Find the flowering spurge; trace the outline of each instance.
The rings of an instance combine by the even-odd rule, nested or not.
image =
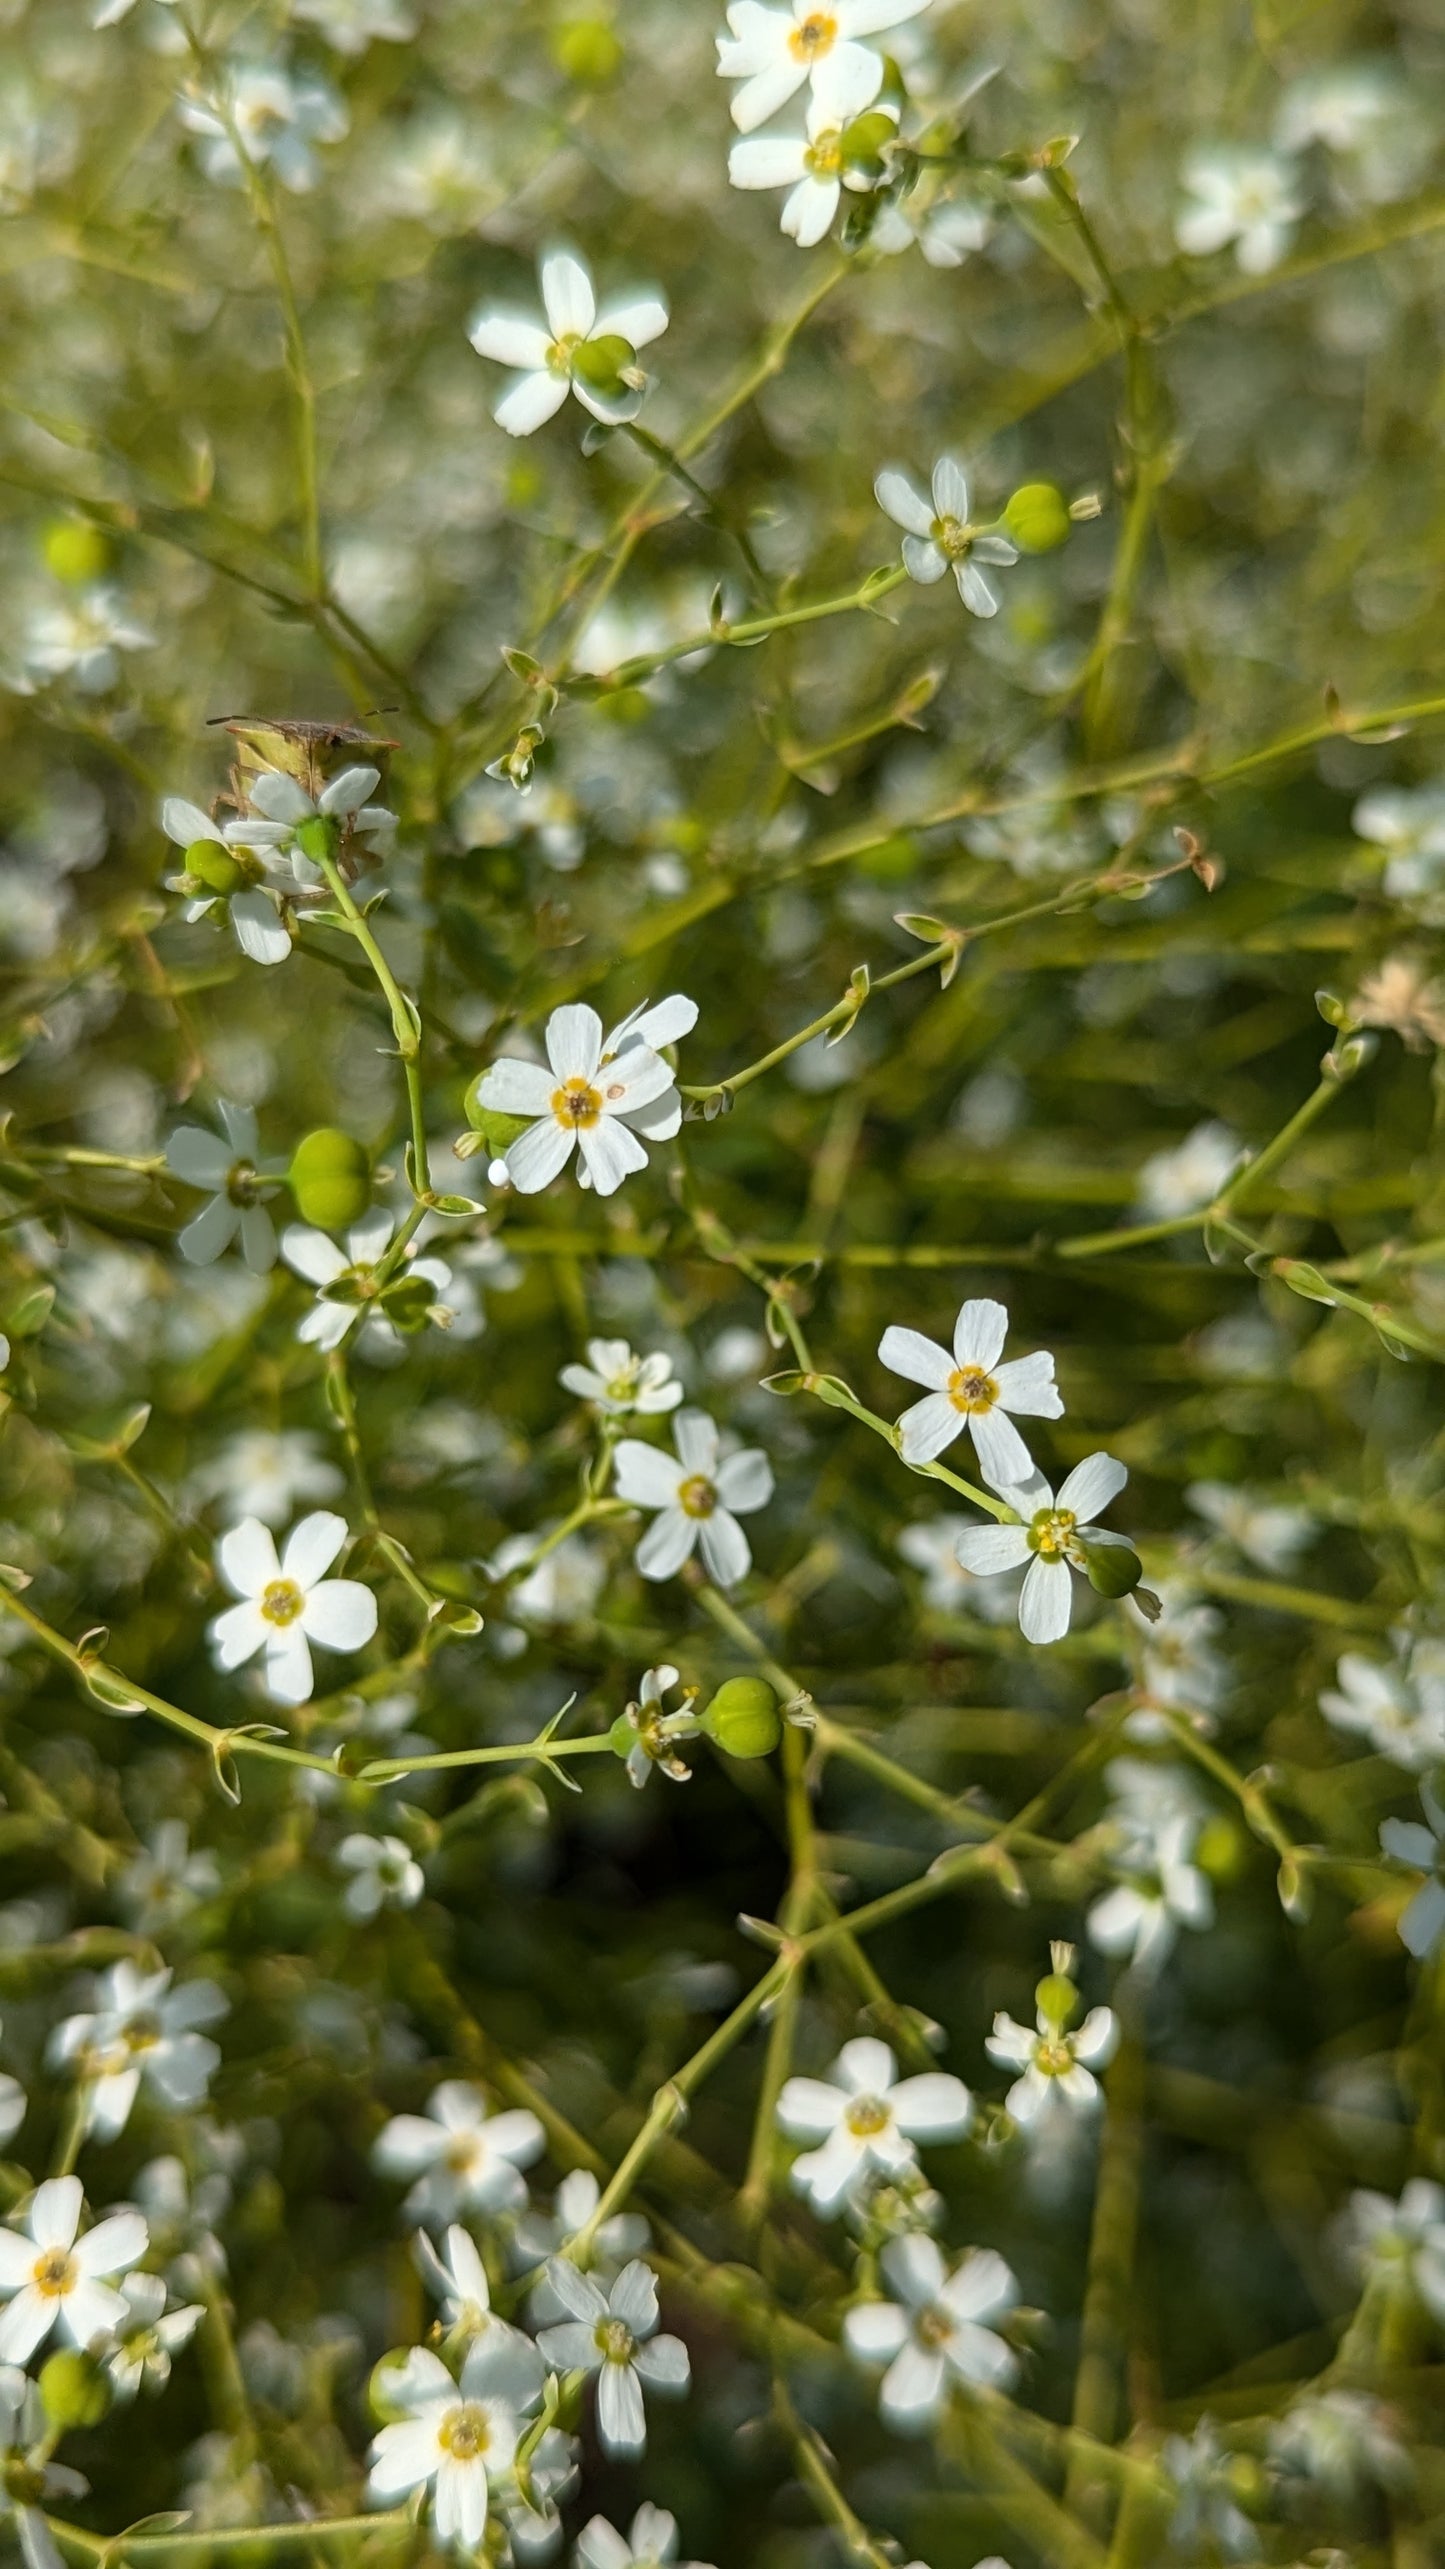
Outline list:
[[[565,401],[569,390],[596,419],[614,425],[636,415],[646,378],[636,362],[637,351],[662,336],[668,325],[668,306],[660,296],[644,292],[612,301],[599,309],[591,274],[579,257],[559,249],[543,259],[539,270],[544,320],[488,307],[478,311],[468,331],[471,344],[482,356],[518,371],[516,380],[497,405],[492,416],[511,436],[529,435],[551,418]]]
[[[1129,1835],[1116,1863],[1123,1878],[1089,1910],[1087,1924],[1090,1939],[1101,1952],[1128,1956],[1141,1968],[1160,1965],[1171,1951],[1181,1924],[1200,1931],[1213,1923],[1213,1893],[1207,1877],[1190,1861],[1199,1832],[1198,1817],[1177,1811],[1161,1818],[1151,1833],[1125,1823]]]
[[[685,2343],[675,2336],[658,2333],[657,2285],[650,2268],[637,2259],[627,2265],[607,2291],[563,2256],[549,2261],[546,2282],[569,2316],[563,2323],[542,2329],[537,2340],[542,2357],[559,2372],[596,2373],[596,2423],[603,2450],[614,2459],[636,2458],[645,2450],[647,2436],[642,2387],[663,2396],[681,2396],[690,2381],[690,2361]]]
[[[222,2058],[218,2046],[198,2028],[219,2021],[228,2011],[228,2000],[213,1980],[199,1979],[174,1986],[169,1968],[146,1974],[124,1959],[99,1979],[94,2010],[66,2019],[55,2028],[46,2053],[51,2066],[70,2068],[84,2088],[84,2130],[102,2140],[114,2139],[125,2127],[143,2079],[162,2104],[176,2111],[192,2110],[205,2100],[210,2076]]]
[[[417,2232],[414,2242],[415,2261],[427,2285],[441,2303],[441,2325],[448,2337],[454,2334],[470,2344],[482,2341],[511,2344],[520,2368],[532,2371],[536,2395],[541,2393],[543,2378],[542,2360],[529,2339],[491,2310],[489,2276],[474,2239],[461,2225],[453,2224],[447,2229],[444,2256],[439,2253],[425,2232]]]
[[[905,530],[901,554],[909,577],[920,584],[934,584],[951,568],[964,606],[975,615],[986,619],[998,613],[998,601],[979,564],[1006,567],[1018,561],[1018,549],[1009,537],[995,528],[973,526],[969,517],[969,492],[966,474],[955,459],[943,456],[934,466],[931,483],[931,502],[920,495],[903,472],[887,468],[874,479],[875,497],[886,515]]]
[[[586,1344],[587,1364],[573,1362],[560,1369],[559,1380],[564,1388],[595,1405],[608,1416],[668,1414],[683,1401],[683,1387],[672,1374],[672,1359],[663,1351],[638,1356],[625,1340],[590,1339]]]
[[[675,1457],[636,1439],[621,1439],[615,1453],[615,1485],[619,1498],[656,1512],[634,1555],[641,1576],[658,1581],[676,1573],[699,1546],[707,1573],[720,1587],[730,1587],[745,1577],[751,1565],[751,1547],[737,1518],[763,1508],[774,1494],[771,1463],[761,1449],[748,1449],[720,1457],[719,1430],[705,1412],[680,1410],[675,1421]]]
[[[350,872],[358,859],[372,860],[397,827],[397,816],[387,807],[369,800],[380,780],[380,770],[372,764],[350,765],[312,795],[294,775],[270,768],[248,778],[245,810],[226,830],[227,847],[247,849],[274,868],[285,863],[296,889],[315,892],[324,889],[325,877],[317,857],[346,855]]]
[[[485,2534],[490,2500],[498,2482],[511,2478],[525,2410],[537,2399],[535,2373],[515,2345],[497,2338],[472,2345],[457,2380],[428,2348],[412,2348],[405,2367],[391,2370],[386,2384],[388,2400],[403,2413],[380,2429],[370,2448],[370,2492],[386,2502],[419,2488],[431,2488],[431,2521],[439,2542],[476,2554]]]
[[[583,1177],[601,1195],[611,1195],[629,1174],[648,1165],[640,1134],[651,1140],[669,1138],[680,1129],[681,1109],[673,1072],[656,1047],[675,1043],[697,1023],[696,1003],[678,994],[650,1009],[636,1011],[607,1034],[592,1007],[574,1003],[551,1012],[545,1031],[546,1066],[506,1057],[492,1065],[474,1085],[467,1107],[481,1118],[517,1118],[527,1125],[505,1148],[506,1175],[522,1194],[537,1193],[560,1172],[576,1148],[580,1151]]]
[[[257,1119],[250,1108],[222,1099],[217,1102],[225,1138],[201,1126],[180,1126],[166,1144],[166,1167],[187,1185],[212,1191],[209,1200],[180,1233],[177,1244],[189,1264],[214,1264],[239,1236],[243,1258],[254,1274],[266,1274],[276,1262],[276,1231],[265,1201],[282,1172],[279,1164],[261,1163]]]
[[[294,76],[283,64],[260,61],[234,64],[225,69],[225,99],[200,95],[180,102],[181,124],[201,139],[199,158],[206,177],[227,185],[242,183],[242,157],[253,166],[269,166],[286,190],[300,194],[313,188],[319,171],[314,146],[343,140],[350,127],[344,102],[329,85],[312,76]]]
[[[898,2082],[894,2052],[877,2038],[859,2037],[844,2046],[827,2080],[795,2075],[786,2081],[778,2098],[777,2119],[787,2137],[816,2144],[793,2163],[790,2182],[809,2197],[819,2214],[831,2215],[874,2174],[896,2175],[917,2165],[916,2142],[957,2140],[967,2130],[973,2105],[966,2085],[952,2074],[928,2071]]]
[[[1039,1474],[1030,1484],[1001,1490],[1023,1522],[971,1529],[959,1538],[958,1557],[962,1567],[981,1575],[994,1575],[1028,1565],[1019,1600],[1019,1627],[1025,1638],[1039,1644],[1053,1643],[1066,1635],[1072,1617],[1072,1570],[1099,1581],[1106,1593],[1122,1593],[1109,1576],[1113,1565],[1096,1558],[1101,1549],[1119,1552],[1121,1575],[1136,1558],[1124,1538],[1101,1529],[1091,1518],[1117,1495],[1127,1480],[1127,1468],[1101,1451],[1079,1464],[1053,1496]]]
[[[689,1781],[691,1772],[676,1743],[697,1736],[700,1727],[692,1704],[697,1689],[686,1690],[684,1704],[670,1713],[665,1708],[665,1697],[679,1682],[679,1671],[671,1665],[663,1664],[644,1672],[636,1701],[629,1703],[613,1726],[611,1735],[616,1752],[624,1758],[629,1780],[638,1790],[645,1786],[655,1767],[673,1781]]]
[[[811,97],[804,133],[749,137],[732,146],[728,166],[730,184],[741,190],[790,189],[780,217],[780,228],[802,248],[814,246],[827,232],[835,216],[843,187],[866,193],[882,174],[881,146],[893,137],[898,113],[896,103],[869,114],[883,78],[882,62],[861,48],[849,57],[856,69],[840,77],[828,94]]]
[[[376,1917],[383,1907],[411,1908],[420,1900],[425,1886],[423,1871],[405,1841],[392,1835],[377,1837],[364,1832],[352,1832],[343,1839],[336,1850],[336,1862],[350,1877],[341,1902],[348,1916],[362,1921]]]
[[[526,2203],[526,2188],[520,2170],[541,2155],[545,2134],[536,2116],[523,2108],[490,2115],[480,2091],[464,2081],[445,2081],[431,2093],[427,2115],[402,2114],[388,2121],[375,2143],[374,2162],[383,2173],[415,2179],[403,2207],[412,2219],[451,2220],[460,2212],[518,2210]]]
[[[121,2285],[126,2314],[114,2324],[113,2342],[105,2355],[105,2368],[116,2400],[129,2401],[144,2387],[158,2391],[169,2379],[173,2357],[187,2346],[206,2312],[200,2302],[167,2309],[168,2291],[163,2276],[132,2271]]]
[[[897,1423],[902,1459],[911,1464],[933,1461],[967,1428],[986,1479],[996,1488],[1026,1482],[1035,1467],[1009,1413],[1057,1419],[1065,1407],[1054,1381],[1054,1357],[1044,1352],[999,1364],[1008,1328],[1007,1307],[991,1299],[966,1300],[956,1319],[951,1354],[914,1329],[893,1326],[885,1331],[877,1353],[888,1370],[927,1387],[929,1396],[904,1412]]]
[[[1416,1773],[1445,1760],[1445,1646],[1437,1639],[1410,1640],[1403,1631],[1392,1635],[1398,1655],[1394,1665],[1385,1666],[1354,1652],[1344,1653],[1337,1664],[1335,1685],[1320,1692],[1320,1710],[1336,1728],[1363,1735],[1375,1752]]]
[[[402,1352],[403,1338],[430,1321],[445,1326],[451,1308],[441,1298],[453,1285],[451,1266],[439,1258],[408,1254],[394,1276],[384,1281],[377,1272],[396,1227],[386,1208],[376,1208],[348,1231],[344,1248],[326,1233],[303,1223],[288,1225],[279,1248],[285,1264],[316,1289],[316,1300],[297,1325],[297,1340],[330,1352],[355,1328],[363,1351],[382,1359]]]
[[[858,2303],[845,2315],[844,2332],[848,2348],[861,2362],[886,2365],[879,2396],[883,2420],[900,2433],[922,2433],[939,2414],[953,2382],[1005,2390],[1017,2374],[1017,2356],[993,2324],[1017,2306],[1017,2283],[1005,2260],[992,2250],[970,2249],[950,2273],[935,2240],[917,2233],[889,2242],[880,2258],[884,2279],[899,2299]]]
[[[764,123],[806,83],[810,82],[815,102],[836,114],[835,97],[846,96],[881,63],[859,39],[885,31],[921,14],[930,0],[820,0],[792,0],[792,8],[770,8],[755,0],[733,0],[726,13],[730,36],[717,38],[718,76],[741,83],[731,102],[732,121],[745,135]]]
[[[122,2324],[127,2304],[115,2284],[137,2266],[148,2248],[148,2226],[139,2211],[119,2211],[82,2232],[83,2189],[79,2178],[69,2175],[47,2180],[37,2187],[24,2214],[24,2233],[0,2227],[0,2293],[9,2303],[0,2318],[0,2363],[26,2363],[55,2328],[82,2349]]]
[[[1399,1934],[1408,1951],[1421,1960],[1432,1954],[1445,1938],[1445,1806],[1424,1779],[1419,1789],[1427,1824],[1388,1817],[1380,1826],[1380,1845],[1385,1854],[1426,1875],[1399,1919]]]
[[[273,1533],[257,1519],[246,1519],[222,1537],[215,1553],[220,1574],[241,1602],[225,1610],[209,1627],[218,1666],[231,1671],[264,1652],[266,1688],[281,1702],[297,1706],[308,1701],[314,1685],[310,1643],[342,1652],[358,1651],[375,1635],[378,1617],[375,1596],[361,1581],[325,1577],[349,1536],[345,1518],[320,1510],[303,1518],[291,1532],[279,1560]]]
[[[1180,213],[1175,224],[1175,241],[1189,254],[1206,255],[1233,244],[1238,266],[1246,275],[1261,275],[1278,264],[1285,254],[1303,207],[1293,164],[1266,149],[1221,146],[1194,153],[1185,164],[1182,182],[1191,201]]]
[[[1095,2007],[1072,2034],[1067,2028],[1078,2004],[1078,1992],[1070,1976],[1075,1954],[1070,1946],[1056,1944],[1052,1950],[1053,1968],[1036,1989],[1036,2031],[1032,2032],[1003,2011],[997,2013],[985,2047],[993,2059],[1023,2072],[1008,2092],[1005,2107],[1015,2122],[1028,2125],[1059,2102],[1080,2111],[1095,2104],[1099,2085],[1092,2072],[1112,2058],[1118,2042],[1118,2022],[1109,2007]]]
[[[676,2520],[669,2512],[645,2501],[635,2514],[626,2537],[603,2516],[594,2516],[579,2534],[575,2548],[576,2569],[674,2569],[705,2569],[705,2564],[677,2561],[680,2535]]]
[[[180,797],[168,797],[162,807],[162,827],[167,837],[186,852],[184,873],[167,879],[167,888],[188,894],[187,920],[193,923],[224,905],[241,952],[264,966],[286,961],[292,950],[292,934],[278,906],[282,885],[268,886],[264,865],[248,851],[235,852],[227,832],[198,806]]]

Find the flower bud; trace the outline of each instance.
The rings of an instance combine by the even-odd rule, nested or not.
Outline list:
[[[66,519],[57,519],[48,524],[43,537],[43,555],[47,567],[56,578],[68,584],[82,586],[103,578],[110,567],[112,548],[100,528]]]
[[[1042,1979],[1035,1989],[1035,2000],[1038,2011],[1050,2026],[1061,2032],[1067,2025],[1077,2009],[1079,1993],[1073,1981],[1064,1973],[1052,1972]]]
[[[1249,1838],[1233,1817],[1225,1813],[1217,1813],[1206,1822],[1195,1843],[1192,1860],[1196,1867],[1216,1883],[1225,1884],[1237,1878],[1243,1869],[1249,1853]]]
[[[184,863],[186,871],[215,893],[227,896],[242,888],[248,878],[245,869],[230,852],[216,841],[198,840],[185,850]]]
[[[728,1680],[719,1688],[700,1717],[700,1729],[725,1753],[740,1760],[767,1756],[779,1743],[782,1727],[777,1699],[771,1686],[761,1678],[740,1676]]]
[[[287,1178],[299,1212],[305,1221],[329,1233],[357,1221],[371,1201],[371,1180],[368,1154],[359,1142],[340,1129],[322,1127],[304,1136],[294,1153]]]
[[[629,389],[624,372],[635,364],[636,352],[630,343],[618,333],[605,333],[581,342],[572,354],[572,373],[592,391],[611,398],[618,398]]]
[[[1142,1565],[1137,1554],[1129,1544],[1121,1540],[1102,1541],[1080,1542],[1086,1574],[1096,1592],[1108,1598],[1115,1599],[1128,1595],[1137,1588],[1142,1577]]]
[[[1071,526],[1070,512],[1061,492],[1053,484],[1038,482],[1023,485],[1012,494],[1003,513],[1003,523],[1009,534],[1025,553],[1042,553],[1055,549],[1067,540]]]
[[[603,86],[614,77],[623,59],[623,45],[604,17],[578,17],[565,20],[552,33],[550,48],[555,65],[566,77],[580,85]]]
[[[49,2424],[60,2430],[94,2427],[105,2417],[111,2405],[111,2386],[102,2368],[86,2353],[76,2348],[55,2352],[42,2367],[38,2380],[40,2400]]]

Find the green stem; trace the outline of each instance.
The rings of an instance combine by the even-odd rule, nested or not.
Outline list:
[[[405,1228],[391,1244],[382,1263],[383,1270],[396,1261],[424,1211],[430,1185],[424,1098],[420,1069],[421,1039],[420,1018],[413,1002],[402,992],[380,947],[331,854],[322,853],[317,860],[352,935],[365,954],[388,1006],[406,1085],[410,1114],[412,1167],[409,1178],[417,1203],[409,1232]]]

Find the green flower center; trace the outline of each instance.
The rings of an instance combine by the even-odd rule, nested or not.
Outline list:
[[[444,2451],[457,2461],[472,2461],[484,2456],[490,2446],[491,2432],[485,2411],[476,2403],[466,2403],[447,2412],[438,2428],[438,2441]]]
[[[699,1520],[706,1519],[714,1513],[718,1503],[715,1485],[704,1475],[696,1474],[683,1481],[678,1490],[676,1501],[686,1516]]]
[[[1077,1519],[1072,1511],[1064,1509],[1043,1509],[1035,1515],[1028,1530],[1027,1539],[1030,1549],[1044,1559],[1051,1560],[1071,1557],[1074,1550]]]

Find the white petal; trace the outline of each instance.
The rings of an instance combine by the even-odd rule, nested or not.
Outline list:
[[[268,1633],[265,1678],[268,1691],[280,1702],[297,1706],[309,1700],[313,1690],[313,1674],[311,1658],[305,1635],[298,1623],[285,1628],[271,1627]]]
[[[976,1414],[967,1420],[984,1479],[994,1488],[1013,1486],[1027,1479],[1033,1468],[1032,1459],[1022,1438],[1000,1406],[990,1411]]]
[[[735,1514],[744,1515],[754,1512],[768,1503],[774,1493],[774,1476],[768,1457],[758,1449],[747,1449],[724,1458],[717,1468],[716,1486],[720,1503]]]
[[[74,2242],[79,2225],[84,2192],[79,2178],[68,2175],[43,2181],[36,2189],[29,2208],[27,2223],[32,2239],[40,2248],[69,2249]]]
[[[495,311],[482,310],[475,316],[468,330],[471,345],[478,353],[495,362],[530,373],[545,368],[551,335],[541,323],[524,316]]]
[[[520,376],[494,408],[493,417],[508,435],[518,437],[530,434],[555,415],[567,398],[569,386],[566,378],[545,369]]]
[[[1051,1354],[1039,1352],[990,1369],[998,1386],[1000,1407],[1015,1414],[1058,1418],[1064,1414],[1064,1405],[1054,1380],[1054,1359]]]
[[[885,2363],[891,2361],[906,2341],[908,2333],[907,2313],[895,2303],[875,2301],[857,2305],[848,2311],[844,2320],[844,2337],[849,2350],[857,2360],[867,2363]]]
[[[504,1058],[492,1064],[483,1076],[478,1092],[480,1104],[496,1112],[530,1117],[547,1115],[557,1082],[555,1074],[541,1065]]]
[[[935,510],[939,516],[948,516],[966,523],[969,513],[969,493],[966,475],[957,460],[945,455],[935,464],[931,484]]]
[[[539,1193],[560,1171],[575,1148],[576,1132],[551,1118],[536,1123],[507,1148],[506,1165],[511,1182],[521,1194]]]
[[[621,336],[636,350],[652,343],[667,330],[670,312],[666,301],[658,294],[640,293],[607,305],[599,312],[591,335],[599,337],[615,334]]]
[[[955,564],[955,575],[961,597],[968,611],[981,618],[990,618],[998,612],[998,601],[983,574],[970,559]]]
[[[676,1449],[681,1463],[687,1473],[715,1479],[717,1474],[719,1439],[715,1422],[705,1413],[687,1407],[678,1413],[674,1428]]]
[[[591,1079],[598,1067],[602,1045],[602,1024],[595,1010],[584,1004],[570,1004],[554,1010],[548,1020],[544,1040],[549,1063],[559,1082],[571,1077]]]
[[[1127,1467],[1106,1453],[1098,1452],[1088,1457],[1071,1472],[1059,1490],[1056,1505],[1070,1511],[1082,1522],[1092,1522],[1124,1488],[1128,1477]]]
[[[955,2075],[939,2072],[926,2072],[902,2081],[893,2091],[890,2102],[900,2131],[913,2141],[955,2139],[967,2129],[971,2115],[971,2100],[967,2087]]]
[[[941,580],[948,569],[948,560],[941,548],[934,541],[912,534],[905,534],[902,546],[902,557],[909,576],[917,583],[929,585]]]
[[[236,1595],[248,1599],[258,1597],[266,1586],[279,1576],[279,1566],[274,1539],[270,1530],[255,1517],[247,1517],[222,1536],[217,1547],[217,1564],[223,1577]]]
[[[348,1529],[345,1518],[331,1511],[315,1511],[301,1520],[288,1537],[280,1564],[281,1574],[305,1590],[322,1578],[335,1560],[347,1538]]]
[[[288,959],[292,945],[290,933],[279,917],[275,905],[264,890],[254,887],[233,895],[229,905],[229,916],[239,946],[249,959],[266,966],[273,966]]]
[[[877,2037],[857,2037],[844,2046],[834,2067],[840,2083],[850,2094],[883,2097],[889,2092],[896,2075],[896,2058],[890,2047]]]
[[[362,1583],[348,1578],[323,1581],[308,1594],[299,1622],[309,1637],[326,1647],[341,1651],[354,1651],[366,1646],[377,1630],[378,1610],[374,1593]]]
[[[1008,1327],[1007,1308],[995,1300],[980,1298],[966,1301],[959,1311],[953,1335],[953,1356],[957,1368],[976,1367],[992,1374],[1005,1343]]]
[[[776,2111],[780,2127],[792,2138],[822,2141],[830,2135],[840,2121],[846,2102],[845,2093],[835,2085],[815,2078],[792,2076],[786,2080],[779,2094]]]
[[[938,2300],[946,2278],[943,2260],[937,2244],[932,2238],[920,2233],[910,2233],[891,2241],[883,2251],[883,2271],[890,2286],[909,2307],[920,2308]]]
[[[817,65],[812,78],[812,101],[809,120],[810,136],[846,124],[870,106],[882,86],[884,67],[881,57],[870,49],[844,41],[836,44]]]
[[[1036,1555],[1030,1565],[1020,1594],[1019,1623],[1025,1638],[1037,1644],[1050,1644],[1062,1638],[1068,1632],[1071,1615],[1072,1587],[1070,1570],[1063,1561]]]
[[[669,1507],[657,1515],[637,1546],[635,1557],[636,1566],[644,1578],[654,1581],[673,1575],[692,1554],[699,1533],[699,1520],[686,1515],[682,1510]]]
[[[733,145],[729,153],[728,170],[730,184],[741,190],[760,190],[794,186],[805,173],[808,146],[804,137],[800,136],[769,136],[744,139]]]
[[[579,1149],[583,1163],[599,1196],[606,1197],[614,1193],[628,1175],[648,1166],[646,1150],[634,1134],[615,1115],[605,1115],[594,1125],[579,1132]]]
[[[786,201],[780,220],[780,229],[804,248],[815,246],[826,234],[836,212],[840,194],[840,181],[836,178],[821,179],[811,175],[805,176]]]
[[[181,1126],[168,1138],[165,1155],[167,1169],[187,1184],[211,1191],[224,1186],[234,1158],[229,1146],[214,1133],[202,1127]]]
[[[736,1518],[720,1506],[711,1516],[701,1521],[699,1541],[705,1567],[716,1586],[729,1589],[745,1578],[751,1566],[751,1552],[747,1537]]]
[[[253,1601],[248,1599],[215,1617],[208,1629],[217,1664],[222,1670],[233,1670],[242,1665],[264,1646],[272,1628]]]
[[[880,2396],[880,2410],[887,2422],[901,2432],[919,2431],[932,2419],[941,2401],[945,2377],[943,2356],[937,2349],[910,2342],[902,2348],[884,2378]]]
[[[806,67],[785,50],[763,69],[744,81],[735,93],[731,103],[732,120],[739,131],[746,134],[763,124],[803,85],[808,76]]]
[[[172,842],[184,848],[200,841],[223,844],[221,832],[216,823],[196,805],[182,798],[170,797],[163,802],[161,819],[163,831]]]
[[[86,2276],[107,2276],[128,2270],[139,2262],[146,2252],[149,2242],[148,2224],[138,2211],[126,2211],[115,2214],[100,2222],[76,2241],[73,2253],[77,2264]]]
[[[332,816],[351,817],[361,812],[380,780],[380,770],[374,766],[361,764],[347,767],[328,783],[320,796],[319,808],[322,813]]]
[[[0,2362],[24,2364],[50,2331],[61,2307],[56,2296],[43,2294],[35,2284],[26,2284],[0,2316]]]
[[[904,1460],[911,1464],[931,1462],[959,1436],[968,1422],[946,1394],[934,1393],[909,1407],[898,1420],[900,1451]]]
[[[671,1455],[638,1439],[624,1437],[618,1444],[615,1454],[615,1486],[618,1495],[633,1504],[651,1508],[667,1508],[674,1504],[686,1468]]]
[[[1023,1527],[995,1525],[982,1527],[968,1527],[956,1538],[955,1555],[960,1565],[976,1575],[991,1576],[1015,1569],[1030,1559],[1030,1549]]]
[[[928,502],[919,495],[905,475],[894,469],[885,469],[875,477],[874,492],[879,505],[894,522],[916,536],[927,538],[930,534],[935,514]]]
[[[556,251],[544,259],[541,268],[542,295],[548,322],[555,339],[574,335],[585,338],[592,332],[596,315],[596,301],[590,276],[580,261],[568,251]]]
[[[631,2366],[604,2361],[599,2374],[597,2400],[597,2423],[599,2438],[609,2457],[626,2458],[640,2455],[645,2448],[646,2431],[642,2392],[636,2373]]]
[[[313,816],[316,808],[296,779],[280,771],[267,771],[258,776],[247,790],[250,806],[267,820],[294,828]]]
[[[328,1284],[345,1271],[348,1261],[344,1253],[326,1234],[303,1224],[288,1225],[281,1239],[281,1254],[288,1266],[305,1280],[319,1287]]]

